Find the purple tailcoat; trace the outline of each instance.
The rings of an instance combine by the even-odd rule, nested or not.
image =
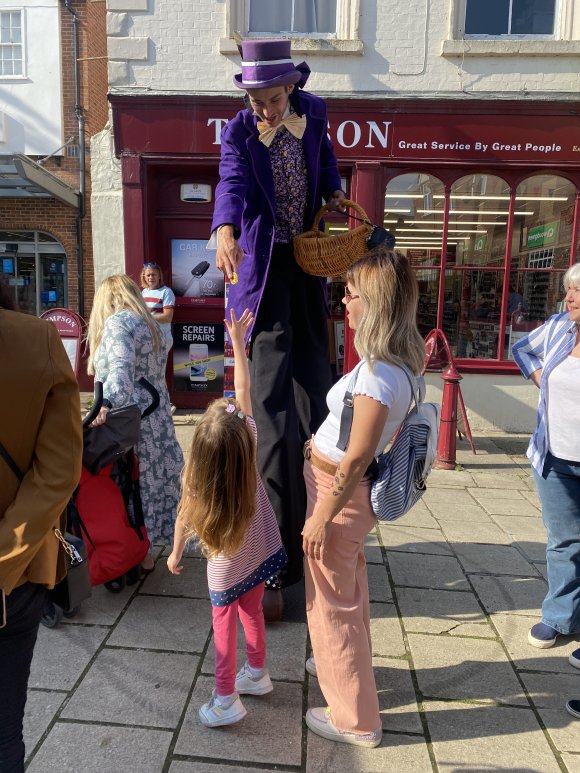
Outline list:
[[[230,287],[228,308],[234,308],[238,317],[246,307],[257,315],[268,271],[274,238],[275,214],[275,194],[269,150],[258,138],[257,119],[252,110],[244,109],[224,127],[221,134],[220,180],[217,186],[212,232],[222,224],[232,224],[244,256],[238,271],[239,283]],[[305,229],[310,227],[323,198],[327,200],[336,191],[341,189],[341,181],[332,144],[327,134],[327,117],[326,106],[323,100],[309,93],[300,92],[300,108],[307,118],[307,126],[302,140],[308,175],[308,195],[305,213]]]

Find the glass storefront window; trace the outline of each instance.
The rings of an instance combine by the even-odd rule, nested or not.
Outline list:
[[[50,308],[67,306],[67,276],[65,251],[61,244],[50,234],[39,232],[0,231],[0,278],[12,291],[19,310],[23,312],[38,315]]]
[[[456,245],[448,251],[447,264],[471,266],[504,266],[507,228],[509,211],[510,187],[503,179],[491,175],[477,174],[463,177],[455,182],[451,188],[448,241]]]
[[[422,336],[438,325],[445,332],[455,358],[510,361],[513,342],[540,325],[551,315],[563,309],[562,276],[570,265],[576,193],[576,186],[564,177],[548,174],[529,176],[515,188],[499,175],[469,174],[458,179],[446,190],[440,178],[423,172],[400,174],[389,181],[385,191],[384,224],[396,237],[396,249],[406,255],[416,270],[419,287],[418,323]],[[445,203],[446,194],[449,208],[446,255],[442,256]],[[507,243],[512,192],[513,196],[513,217],[511,242]],[[580,260],[579,243],[576,247],[576,261]]]
[[[476,270],[446,270],[442,328],[448,340],[454,357],[474,359],[496,359],[497,355],[500,326],[501,302],[503,283],[503,271]]]
[[[398,176],[390,180],[386,188],[384,212],[384,227],[396,236],[396,248],[408,257],[413,266],[440,265],[442,244],[445,195],[443,183],[437,178],[424,173],[406,173]]]
[[[433,329],[437,327],[438,292],[440,271],[437,269],[418,269],[416,273],[419,289],[419,297],[417,318],[418,326],[422,336],[424,337]]]

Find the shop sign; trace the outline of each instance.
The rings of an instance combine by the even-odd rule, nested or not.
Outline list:
[[[339,158],[396,159],[414,161],[427,161],[528,162],[551,164],[559,162],[580,163],[580,117],[571,114],[554,116],[526,114],[523,106],[521,112],[499,115],[492,112],[461,112],[460,108],[425,112],[394,112],[384,100],[353,100],[346,109],[343,99],[338,106],[328,99],[328,134],[334,145]],[[222,129],[235,115],[239,106],[237,100],[218,99],[198,104],[171,103],[171,99],[148,102],[144,99],[135,104],[112,98],[115,111],[116,152],[208,154],[219,155]]]
[[[482,252],[486,249],[487,243],[487,234],[479,237],[474,241],[474,252]]]
[[[527,238],[527,248],[533,248],[549,245],[556,243],[558,239],[560,221],[558,220],[528,229]]]

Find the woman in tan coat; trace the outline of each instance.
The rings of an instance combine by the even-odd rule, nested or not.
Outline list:
[[[82,446],[82,435],[78,386],[56,328],[50,323],[9,309],[10,303],[0,288],[0,443],[24,476],[21,483],[5,456],[0,454],[0,679],[2,697],[0,704],[0,771],[20,772],[24,770],[24,748],[22,726],[30,666],[47,589],[51,588],[65,575],[64,555],[53,529],[58,526],[64,533],[63,511],[80,477]]]

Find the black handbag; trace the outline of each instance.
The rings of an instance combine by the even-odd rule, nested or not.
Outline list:
[[[96,427],[86,427],[84,432],[83,447],[83,466],[87,468],[92,475],[96,475],[102,468],[137,445],[140,436],[141,416],[140,408],[133,404],[121,408],[109,410],[106,423]]]
[[[67,532],[64,537],[59,528],[53,528],[54,537],[59,540],[65,552],[66,557],[67,575],[54,588],[48,591],[48,601],[52,602],[62,608],[65,612],[69,612],[77,608],[85,600],[91,596],[92,590],[90,579],[86,548],[82,539]],[[21,482],[24,476],[16,463],[0,441],[0,455],[17,478]]]

